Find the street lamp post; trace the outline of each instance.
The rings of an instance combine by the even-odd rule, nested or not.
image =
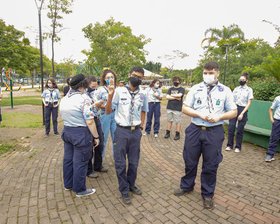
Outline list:
[[[41,2],[40,7],[37,3],[37,0],[34,0],[38,11],[39,25],[39,34],[40,50],[40,59],[41,75],[41,92],[43,92],[44,88],[44,83],[43,79],[44,75],[43,70],[43,60],[42,39],[41,22],[41,12],[44,0],[41,0]],[[44,105],[42,101],[43,122],[43,124],[45,124],[44,113]]]
[[[228,51],[228,47],[231,45],[229,44],[225,44],[226,48],[226,55],[225,64],[224,77],[223,84],[225,85],[226,71],[227,61]]]

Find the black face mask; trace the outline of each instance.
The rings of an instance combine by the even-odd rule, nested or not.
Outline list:
[[[177,82],[173,82],[173,84],[175,87],[179,86],[179,83]]]
[[[88,92],[90,93],[96,90],[93,88],[88,87]]]
[[[131,77],[130,76],[129,81],[133,87],[137,87],[142,84],[141,83],[142,81],[137,77]]]
[[[239,84],[242,86],[246,84],[246,81],[239,81]]]

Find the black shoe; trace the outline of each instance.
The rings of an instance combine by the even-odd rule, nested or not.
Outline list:
[[[212,198],[203,198],[203,205],[205,209],[212,209],[214,205],[213,202]]]
[[[49,133],[45,133],[45,135],[43,136],[48,137],[49,135]]]
[[[129,194],[128,193],[126,194],[122,194],[122,200],[124,204],[131,204],[131,200]]]
[[[58,136],[60,135],[59,132],[55,132],[54,134]]]
[[[176,134],[174,138],[174,140],[179,140],[180,138],[180,132],[176,132]]]
[[[130,187],[130,191],[135,194],[137,195],[141,195],[142,193],[142,191],[138,188],[135,186],[134,187]]]
[[[170,136],[170,131],[168,130],[166,130],[166,134],[165,134],[164,138],[169,138]]]
[[[174,190],[174,195],[177,196],[181,196],[185,194],[187,194],[193,191],[184,191],[184,190],[180,188],[181,189],[178,189]]]
[[[97,178],[99,175],[96,173],[94,172],[88,175],[86,175],[90,178]]]
[[[94,171],[101,172],[107,172],[108,170],[108,168],[101,167],[103,168],[99,169]]]

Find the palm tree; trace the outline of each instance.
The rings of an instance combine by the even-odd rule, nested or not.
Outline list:
[[[214,28],[210,28],[205,31],[205,38],[202,40],[201,45],[202,46],[205,41],[208,41],[208,48],[213,43],[217,45],[220,41],[223,41],[225,43],[230,41],[234,39],[244,40],[244,32],[240,29],[238,25],[234,24],[231,25],[227,27],[223,26],[223,28],[221,29]],[[209,36],[210,33],[210,38]]]

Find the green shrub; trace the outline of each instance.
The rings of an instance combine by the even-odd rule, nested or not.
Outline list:
[[[259,100],[268,101],[272,101],[274,100],[276,96],[280,95],[280,83],[276,78],[272,77],[268,77],[266,78],[261,79],[259,78],[254,80],[248,83],[249,86],[253,89],[254,99]]]

